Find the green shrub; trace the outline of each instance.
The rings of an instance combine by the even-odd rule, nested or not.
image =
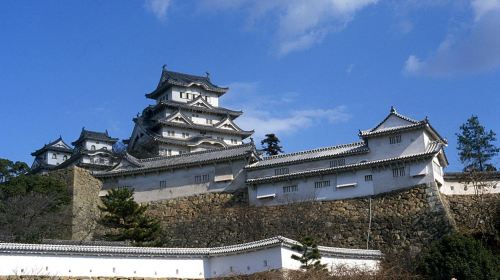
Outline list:
[[[438,241],[433,243],[427,252],[423,253],[418,269],[421,274],[433,279],[444,279],[448,280],[452,278],[463,279],[499,279],[500,275],[499,262],[498,257],[494,256],[492,252],[487,249],[478,241],[472,238],[457,234],[449,234]]]

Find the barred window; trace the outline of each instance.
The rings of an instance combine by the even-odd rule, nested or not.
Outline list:
[[[401,177],[405,176],[405,167],[397,167],[392,169],[393,177]]]
[[[298,190],[298,186],[296,185],[291,185],[287,186],[284,186],[283,189],[283,193],[297,192]]]
[[[161,180],[160,183],[160,188],[164,188],[167,187],[167,181],[165,180]]]
[[[169,130],[168,132],[167,130],[167,135],[170,136],[175,136],[175,131],[171,130]]]
[[[373,181],[373,179],[372,175],[365,175],[364,179],[366,180],[364,181]]]
[[[330,167],[336,167],[345,165],[345,158],[337,158],[339,159],[334,159],[330,161]]]
[[[396,135],[394,136],[390,136],[389,139],[390,144],[396,144],[401,142],[401,135]]]
[[[330,180],[326,180],[324,181],[317,181],[314,183],[314,187],[316,188],[320,188],[329,187],[330,185]]]
[[[210,177],[209,174],[204,174],[200,175],[196,175],[195,178],[195,183],[204,183],[209,182]]]
[[[282,167],[284,168],[280,168],[273,170],[275,171],[275,175],[281,175],[288,174],[289,172],[289,171],[288,167]]]

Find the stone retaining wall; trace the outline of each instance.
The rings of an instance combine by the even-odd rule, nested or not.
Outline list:
[[[211,247],[246,242],[281,235],[298,240],[302,237],[308,235],[315,237],[318,243],[327,246],[354,248],[378,249],[389,255],[399,256],[418,253],[423,246],[449,232],[454,225],[444,208],[435,186],[422,185],[410,189],[379,195],[372,198],[361,198],[337,201],[328,201],[304,202],[278,206],[258,207],[248,206],[246,193],[232,194],[214,193],[150,203],[149,213],[158,218],[165,228],[165,245],[175,247]],[[368,241],[368,231],[370,236]]]
[[[99,205],[99,192],[103,184],[86,170],[78,167],[73,167],[55,171],[49,173],[49,176],[57,178],[66,183],[71,194],[72,198],[72,218],[71,235],[73,240],[90,240],[96,227],[96,220],[99,214],[99,210],[97,206]]]

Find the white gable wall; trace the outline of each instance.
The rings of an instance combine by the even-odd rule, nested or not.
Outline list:
[[[425,148],[424,131],[423,129],[401,132],[401,143],[390,144],[390,137],[398,134],[385,135],[374,137],[370,137],[367,141],[370,151],[366,158],[369,160],[374,160],[385,159],[394,157],[398,157],[404,155],[416,154],[425,152]]]
[[[57,151],[48,151],[43,154],[45,158],[45,162],[50,165],[58,165],[62,163],[71,156],[72,153],[68,153]],[[54,160],[54,154],[56,158]],[[66,159],[64,158],[66,155]]]
[[[400,118],[394,115],[390,115],[388,119],[379,126],[375,131],[382,129],[385,129],[395,127],[404,126],[413,124],[413,123]]]

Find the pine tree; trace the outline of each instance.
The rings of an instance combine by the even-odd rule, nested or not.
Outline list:
[[[314,269],[321,270],[325,269],[326,264],[321,264],[320,260],[321,256],[317,247],[316,241],[312,238],[307,236],[302,239],[300,245],[294,245],[291,249],[303,254],[300,256],[295,254],[290,257],[293,259],[301,262],[301,268],[307,270]]]
[[[139,245],[144,245],[155,240],[156,235],[159,231],[159,223],[145,215],[145,211],[147,210],[147,206],[140,205],[134,201],[133,195],[135,191],[125,188],[120,188],[116,189],[112,189],[102,199],[103,206],[98,207],[105,213],[99,222],[112,230],[105,234],[105,239],[116,241],[131,241]]]
[[[266,138],[261,141],[261,144],[264,152],[269,156],[276,155],[280,153],[283,153],[282,146],[278,145],[280,144],[280,140],[278,138],[275,134],[265,134]]]
[[[478,171],[490,171],[496,169],[489,161],[497,155],[500,149],[494,145],[496,138],[496,134],[491,130],[487,132],[484,126],[481,125],[477,116],[472,115],[467,121],[467,122],[460,126],[460,133],[456,133],[460,160],[465,166],[464,170],[467,171],[473,170]]]

